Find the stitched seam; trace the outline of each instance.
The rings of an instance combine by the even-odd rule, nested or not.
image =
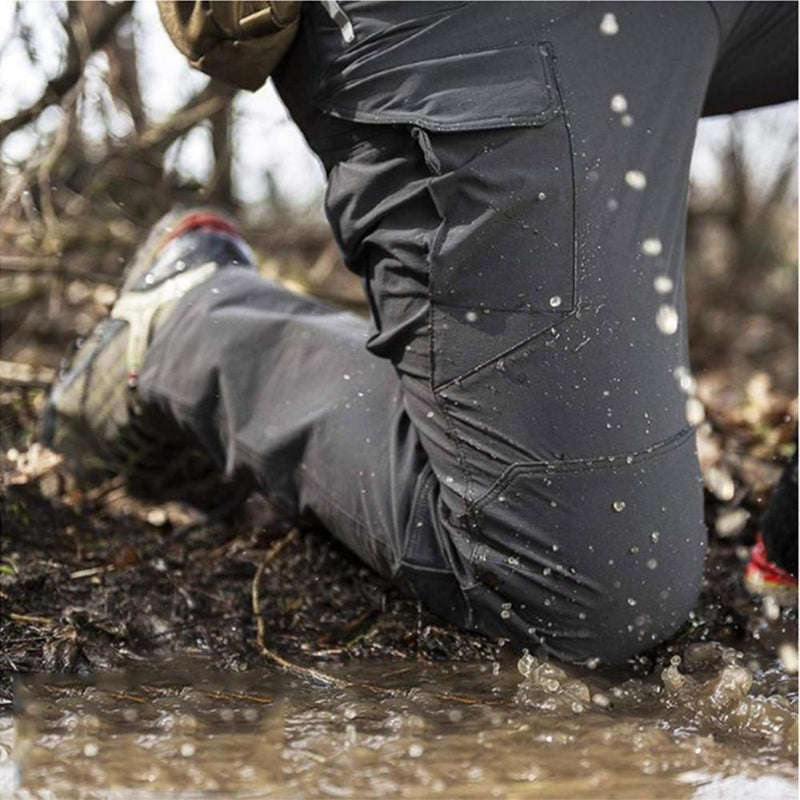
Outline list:
[[[356,121],[363,119],[382,120],[399,124],[417,125],[434,131],[447,132],[494,127],[536,126],[545,124],[557,114],[561,98],[557,91],[554,93],[551,86],[547,85],[548,106],[535,114],[516,115],[508,117],[484,117],[459,123],[441,123],[422,115],[399,111],[363,111],[350,106],[330,103],[318,106],[322,112]],[[457,54],[461,56],[482,53],[493,53],[521,49],[517,44],[488,50],[484,49],[477,49]],[[528,46],[536,49],[545,76],[549,77],[549,59],[539,51],[540,44],[550,47],[549,43],[545,42]],[[352,81],[328,85],[328,91],[333,92],[346,88]],[[321,80],[316,89],[320,88]]]
[[[439,239],[443,237],[446,230],[447,218],[438,205],[430,189],[433,178],[429,177],[426,182],[427,190],[437,215],[440,219],[440,223],[428,247],[427,260],[429,281],[428,285],[429,305],[429,355],[431,367],[430,388],[435,403],[440,412],[445,423],[446,434],[453,444],[459,466],[463,473],[465,484],[465,496],[463,500],[466,507],[469,503],[468,499],[471,477],[467,464],[466,456],[463,446],[455,434],[455,427],[446,406],[446,400],[436,393],[436,343],[435,308],[433,300],[435,285],[435,276],[433,266],[434,256]]]
[[[501,306],[487,305],[482,299],[480,302],[480,309],[484,310],[510,313],[536,315],[537,314],[552,314],[555,322],[559,320],[569,311],[559,312],[553,312],[552,308],[542,301],[542,305],[537,307],[532,303],[529,308],[522,309],[505,306]],[[476,306],[476,302],[468,303],[462,303],[436,298],[436,305],[440,307],[447,308],[469,310],[475,310]]]
[[[469,516],[482,508],[497,496],[519,474],[549,474],[562,472],[568,473],[630,467],[664,454],[678,448],[690,440],[696,429],[692,426],[689,426],[647,448],[618,454],[560,461],[544,461],[528,464],[520,462],[510,465],[481,498],[468,507],[465,517]]]
[[[578,251],[577,194],[574,144],[566,106],[562,94],[559,75],[556,70],[556,57],[551,43],[547,41],[543,43],[549,57],[544,60],[546,71],[549,67],[555,92],[558,98],[558,104],[562,111],[562,119],[567,139],[571,175],[572,197],[571,207],[572,215],[572,243],[573,247],[572,256],[572,297],[571,308],[575,308],[578,302]]]
[[[719,16],[719,13],[716,7],[716,3],[709,0],[707,3],[714,17],[716,23],[718,44],[718,55],[723,43],[723,27],[722,22]]]
[[[542,329],[531,334],[520,341],[510,346],[506,349],[464,372],[440,385],[436,391],[442,392],[451,386],[468,378],[477,373],[501,359],[522,348],[529,343],[549,331],[561,326],[569,319],[576,315],[578,308],[576,307],[571,311],[566,313],[563,317]]]
[[[536,461],[536,455],[507,436],[498,431],[485,431],[466,420],[461,420],[461,426],[470,428],[480,434],[487,435],[492,439],[498,440],[524,457],[527,456],[530,461]],[[472,440],[458,431],[456,434],[465,446],[477,452],[492,458],[497,457],[491,447],[485,447],[478,442]]]
[[[475,130],[501,129],[505,127],[532,127],[541,126],[557,115],[558,109],[548,109],[547,113],[523,117],[490,117],[459,123],[440,123],[424,115],[412,114],[408,112],[390,112],[366,111],[340,106],[320,106],[320,111],[345,120],[356,122],[371,121],[378,124],[385,123],[415,126],[436,132],[453,132]]]
[[[423,572],[435,575],[444,575],[453,577],[455,580],[455,574],[452,569],[444,569],[415,564],[404,559],[400,561],[397,569],[393,572],[392,577],[398,574],[403,567],[416,572]]]
[[[411,532],[407,537],[399,560],[397,570],[406,561],[412,541],[415,540],[416,524],[420,512],[422,499],[426,493],[427,489],[435,477],[431,466],[429,462],[424,468],[428,473],[414,498],[408,524],[411,528]]]

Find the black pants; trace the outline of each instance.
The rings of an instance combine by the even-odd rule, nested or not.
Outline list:
[[[286,514],[312,511],[338,539],[433,610],[463,626],[513,639],[565,659],[620,660],[670,635],[687,618],[701,582],[706,544],[694,433],[685,416],[688,365],[682,268],[689,164],[698,117],[796,97],[796,5],[786,3],[363,3],[343,3],[356,35],[351,44],[319,5],[305,6],[302,32],[276,80],[280,93],[328,172],[327,213],[348,266],[363,277],[372,312],[371,325],[240,271],[224,271],[186,297],[156,337],[140,380],[143,397],[170,413],[232,471],[246,471]]]

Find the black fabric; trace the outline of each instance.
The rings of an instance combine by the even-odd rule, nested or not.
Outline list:
[[[780,567],[797,577],[798,572],[798,466],[797,441],[795,441],[795,453],[784,469],[779,482],[775,488],[767,511],[762,522],[762,535],[768,558]]]
[[[683,275],[683,252],[689,165],[697,120],[703,112],[788,98],[773,83],[783,61],[763,49],[796,48],[796,29],[785,23],[789,5],[680,3],[427,3],[358,2],[342,4],[356,31],[351,44],[319,6],[306,6],[299,36],[277,75],[278,90],[328,172],[327,213],[348,266],[362,277],[373,314],[369,324],[242,272],[221,273],[190,295],[157,335],[140,379],[142,396],[174,418],[231,470],[245,470],[286,514],[311,512],[366,562],[448,619],[565,659],[619,661],[668,636],[687,618],[701,583],[706,543],[694,433],[685,420],[687,355]]]

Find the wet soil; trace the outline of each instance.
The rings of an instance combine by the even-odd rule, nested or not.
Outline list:
[[[138,500],[116,481],[82,492],[56,457],[33,442],[43,391],[16,387],[2,390],[2,560],[0,564],[0,727],[8,726],[15,674],[35,672],[87,675],[110,669],[157,669],[167,662],[194,663],[268,683],[286,672],[264,653],[261,643],[289,664],[284,778],[298,791],[330,796],[430,796],[457,789],[458,796],[597,797],[736,797],[772,791],[775,797],[790,796],[796,781],[797,602],[754,599],[743,586],[744,566],[764,508],[791,447],[797,404],[762,383],[738,398],[714,390],[699,440],[710,540],[704,591],[691,617],[674,639],[618,667],[590,671],[527,660],[504,643],[464,633],[441,621],[373,574],[320,528],[275,518],[266,501],[254,495],[239,505],[201,513],[175,501],[159,505]],[[194,765],[198,791],[218,785],[226,760],[238,763],[254,739],[238,730],[217,738],[209,761]],[[139,756],[142,779],[167,788],[184,780],[153,766],[179,746],[171,733]],[[87,779],[67,752],[53,762],[44,750],[43,776],[57,766],[66,790]],[[113,737],[121,750],[88,772],[126,760],[140,752],[121,733]],[[96,743],[71,732],[63,742],[80,753],[96,753]],[[240,773],[264,789],[270,779],[244,760]],[[6,729],[0,732],[0,756],[10,742]],[[331,684],[301,674],[310,667]]]
[[[181,504],[151,505],[129,496],[124,487],[112,481],[89,492],[79,491],[57,459],[31,442],[42,392],[9,388],[3,394],[2,568],[0,575],[2,666],[0,701],[10,701],[12,674],[30,671],[87,671],[145,663],[156,658],[190,654],[207,656],[226,670],[264,662],[254,643],[257,628],[252,606],[252,581],[263,558],[295,528],[291,522],[274,519],[266,502],[255,495],[224,517],[196,512]],[[464,633],[432,616],[363,566],[322,529],[305,526],[263,568],[259,589],[265,643],[288,658],[325,661],[370,658],[487,660],[498,657],[500,643]],[[707,490],[707,517],[711,534],[706,585],[697,609],[675,641],[637,658],[630,667],[640,672],[664,666],[677,643],[713,641],[775,657],[779,643],[791,640],[796,610],[767,608],[748,594],[743,585],[743,563],[790,441],[794,407],[789,399],[769,395],[758,414],[771,413],[779,422],[758,435],[747,421],[746,405],[720,413],[700,447],[715,473],[727,470],[738,489],[726,503]],[[719,419],[729,422],[727,431],[719,430]],[[739,530],[729,531],[740,517]]]

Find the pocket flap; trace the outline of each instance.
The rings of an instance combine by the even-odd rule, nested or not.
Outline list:
[[[401,47],[373,57],[359,57],[355,54],[346,54],[347,63],[333,62],[341,73],[329,81],[323,81],[324,93],[319,102],[321,110],[343,119],[374,124],[406,124],[438,132],[472,130],[543,125],[558,112],[558,97],[553,85],[547,46],[528,44],[431,57],[430,49],[425,59],[409,61],[418,47]]]

